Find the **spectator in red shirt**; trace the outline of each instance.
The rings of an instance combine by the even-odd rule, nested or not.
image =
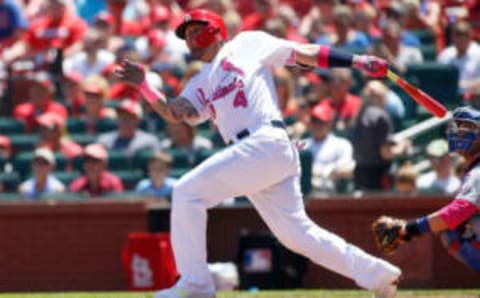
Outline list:
[[[41,115],[36,119],[40,127],[40,140],[36,147],[46,147],[55,152],[60,152],[68,159],[66,160],[72,161],[76,157],[82,154],[82,148],[81,146],[65,136],[63,136],[65,129],[65,124],[66,120],[61,116],[55,113],[46,113]]]
[[[109,193],[118,193],[123,192],[124,188],[123,184],[120,178],[112,174],[106,170],[108,161],[108,154],[106,148],[99,144],[90,144],[84,148],[84,169],[85,175],[74,180],[69,187],[69,191],[77,193],[82,192],[86,192],[91,197],[95,197],[105,195]]]
[[[65,0],[49,0],[45,8],[45,15],[38,18],[33,21],[23,40],[16,44],[11,59],[26,57],[30,57],[37,54],[42,54],[51,49],[60,48],[64,50],[67,57],[70,53],[76,51],[81,48],[81,42],[83,34],[87,27],[86,23],[80,18],[70,12],[66,9]]]
[[[61,104],[54,102],[53,98],[54,94],[54,86],[47,72],[40,72],[35,74],[30,78],[31,86],[28,91],[30,102],[23,103],[16,106],[14,110],[14,116],[15,118],[26,122],[26,128],[27,132],[31,132],[36,125],[36,117],[41,114],[49,112],[62,116],[65,120],[68,116],[68,113],[65,107]]]
[[[352,74],[351,69],[335,68],[330,71],[328,78],[328,86],[330,97],[324,99],[317,105],[326,105],[332,107],[336,114],[334,129],[338,131],[346,131],[349,127],[361,108],[362,102],[361,98],[350,93],[349,91],[352,84]]]

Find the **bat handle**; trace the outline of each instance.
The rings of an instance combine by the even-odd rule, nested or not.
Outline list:
[[[398,75],[394,73],[394,72],[389,69],[387,71],[387,76],[392,82],[397,83],[399,79]]]

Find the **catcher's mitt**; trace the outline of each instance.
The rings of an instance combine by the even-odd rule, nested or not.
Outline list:
[[[375,220],[372,224],[372,229],[374,236],[375,243],[378,249],[382,252],[386,254],[391,254],[401,243],[409,240],[400,232],[405,225],[407,221],[400,219],[387,216],[382,216]]]

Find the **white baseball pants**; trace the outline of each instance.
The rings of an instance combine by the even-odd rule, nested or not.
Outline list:
[[[314,262],[353,280],[361,287],[371,290],[378,289],[396,279],[400,274],[400,270],[389,263],[366,253],[359,248],[346,242],[341,238],[316,225],[306,214],[299,183],[299,160],[297,150],[283,129],[264,126],[239,142],[212,156],[180,179],[173,192],[171,222],[171,238],[176,262],[181,278],[178,284],[191,290],[213,292],[214,286],[207,265],[206,239],[207,209],[230,197],[247,195],[265,222],[278,239],[291,250],[307,257]]]

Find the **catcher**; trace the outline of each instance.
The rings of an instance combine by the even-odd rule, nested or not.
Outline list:
[[[392,253],[399,245],[421,235],[432,232],[439,233],[441,241],[453,256],[476,271],[480,273],[480,215],[479,211],[480,201],[480,111],[470,106],[464,106],[454,110],[452,120],[448,128],[447,133],[450,152],[455,152],[465,158],[467,165],[463,178],[461,189],[453,201],[443,208],[424,217],[406,221],[401,219],[384,216],[377,219],[372,226],[377,247],[386,254]]]

